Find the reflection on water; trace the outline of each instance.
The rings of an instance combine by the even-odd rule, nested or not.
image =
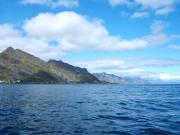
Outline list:
[[[180,85],[111,85],[113,84],[105,85],[90,85],[86,84],[84,85],[0,85],[0,135],[17,135],[21,134],[26,135],[33,134],[78,135],[127,135],[131,134],[134,135],[148,134],[153,135],[180,134]]]

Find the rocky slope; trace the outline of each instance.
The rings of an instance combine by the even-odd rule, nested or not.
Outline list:
[[[69,64],[65,63],[61,61],[51,60],[47,62],[40,59],[32,55],[22,51],[18,49],[14,49],[10,47],[0,54],[0,82],[9,83],[15,83],[19,82],[24,83],[97,83],[100,81],[99,80],[88,72],[87,69],[82,68],[73,66]]]

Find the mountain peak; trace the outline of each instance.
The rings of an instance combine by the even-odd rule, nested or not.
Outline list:
[[[3,52],[14,52],[16,50],[14,48],[10,47],[9,47]]]

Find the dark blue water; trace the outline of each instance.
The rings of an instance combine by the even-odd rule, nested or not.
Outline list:
[[[0,85],[0,135],[43,135],[41,134],[49,135],[132,135],[168,135],[175,134],[180,135],[180,85],[128,85],[124,86],[118,85]]]

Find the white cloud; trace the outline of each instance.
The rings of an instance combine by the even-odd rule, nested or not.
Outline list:
[[[3,37],[15,37],[19,36],[20,32],[19,30],[13,28],[13,26],[8,24],[2,24],[4,25],[0,25],[0,30],[1,30],[0,34],[0,38]]]
[[[178,0],[165,0],[161,1],[153,0],[108,0],[111,5],[116,6],[124,4],[132,4],[140,6],[143,8],[150,9],[157,9],[165,7],[170,7],[174,5],[176,3],[180,1]]]
[[[152,80],[150,81],[156,80],[154,81],[159,80],[165,82],[179,82],[180,80],[180,75],[177,75],[165,73],[148,73],[150,74],[146,73],[142,76],[143,79]]]
[[[149,43],[149,47],[151,45],[162,45],[169,42],[170,41],[175,39],[179,39],[180,37],[180,35],[169,35],[164,32],[164,29],[168,26],[167,22],[162,21],[158,20],[156,20],[152,23],[151,28],[151,34],[144,37],[144,41],[145,40]]]
[[[165,81],[171,81],[176,80],[180,80],[180,75],[174,75],[168,74],[162,73],[164,74],[160,74],[159,79]]]
[[[162,8],[165,7],[169,7],[173,6],[173,4],[177,1],[175,0],[134,0],[135,3],[143,7],[143,8],[156,9]]]
[[[58,47],[50,46],[49,46],[47,41],[43,40],[36,39],[31,37],[26,37],[22,36],[21,32],[18,30],[13,26],[8,24],[3,24],[5,25],[0,25],[0,32],[1,30],[0,37],[0,51],[2,51],[6,49],[7,47],[11,46],[18,49],[21,49],[37,56],[44,59],[54,58],[58,58],[63,55],[63,53],[60,48],[59,50]]]
[[[93,70],[120,70],[120,71],[124,70],[135,69],[145,67],[163,67],[176,66],[180,66],[180,59],[172,59],[154,58],[128,58],[124,59],[104,59],[92,61],[84,61],[76,62],[76,65],[79,65],[83,67],[88,67],[88,69]]]
[[[169,45],[168,48],[176,50],[180,50],[180,45]]]
[[[159,33],[150,35],[144,37],[144,41],[145,39],[149,44],[149,46],[156,45],[162,45],[168,42],[173,39],[173,36],[168,35],[164,33]]]
[[[168,15],[170,13],[175,11],[176,10],[172,7],[167,7],[163,8],[156,10],[155,14],[158,15]]]
[[[64,7],[68,8],[77,7],[79,5],[79,1],[77,0],[21,0],[21,3],[26,5],[28,4],[33,5],[31,4],[39,5],[43,5],[48,6],[54,8],[60,7]]]
[[[90,49],[104,51],[109,51],[130,50],[146,48],[148,43],[144,40],[139,38],[130,40],[122,39],[122,38],[118,36],[114,36],[110,35],[107,29],[102,25],[101,20],[89,20],[85,17],[73,12],[60,12],[62,13],[54,14],[48,14],[50,13],[43,14],[39,14],[39,15],[35,17],[25,21],[24,26],[24,31],[27,32],[30,37],[41,39],[48,40],[56,39],[61,47],[63,51],[80,50],[87,48]]]
[[[149,13],[147,12],[136,12],[130,17],[133,18],[142,18],[150,16],[149,15]]]
[[[155,20],[151,26],[151,30],[153,34],[156,34],[162,32],[167,25],[167,23],[163,21],[156,20],[156,22]]]
[[[143,37],[127,40],[122,38],[118,35],[110,35],[107,29],[103,25],[101,20],[90,20],[85,17],[78,14],[74,12],[62,12],[57,14],[44,13],[25,21],[23,28],[30,38],[31,37],[46,40],[55,40],[59,43],[59,47],[61,47],[61,50],[65,52],[72,51],[77,51],[81,50],[86,49],[101,51],[114,51],[131,50],[142,49],[146,48],[151,45],[157,45],[165,43],[173,39],[173,35],[168,35],[162,32],[165,27],[167,23],[160,21],[155,21],[151,27],[152,33]]]
[[[162,32],[164,27],[161,28],[158,24],[164,24],[162,23],[158,23],[152,27],[152,33],[148,35],[142,37],[126,40],[128,39],[124,39],[118,35],[110,35],[108,31],[104,25],[103,26],[102,20],[92,20],[74,12],[62,12],[55,14],[47,13],[43,13],[25,21],[24,22],[21,31],[17,29],[10,25],[4,24],[6,25],[0,25],[0,32],[1,30],[0,39],[0,50],[4,49],[10,46],[21,49],[28,52],[45,59],[51,59],[55,58],[56,59],[65,54],[74,51],[92,50],[95,51],[117,51],[130,50],[143,49],[148,47],[152,45],[157,45],[165,43],[175,38],[179,38],[179,35],[168,35]],[[55,46],[50,43],[51,41],[56,42]]]
[[[143,9],[143,12],[152,12],[152,10],[155,14],[156,15],[166,15],[175,11],[175,7],[180,1],[178,0],[108,0],[109,2],[112,6],[116,6],[127,5],[132,8],[133,7],[135,7],[142,12]],[[145,15],[144,17],[146,17]]]
[[[146,48],[148,43],[144,40],[139,38],[130,40],[123,39],[118,36],[114,36],[109,34],[107,30],[102,24],[102,20],[90,20],[85,17],[78,14],[74,12],[61,12],[57,14],[44,13],[25,21],[22,30],[18,30],[18,29],[9,24],[0,24],[0,51],[1,51],[10,46],[21,49],[44,59],[52,59],[52,58],[56,59],[67,53],[71,51],[78,51],[86,49],[100,51],[111,51],[130,50]],[[54,46],[50,45],[49,41],[54,41],[58,43]]]

